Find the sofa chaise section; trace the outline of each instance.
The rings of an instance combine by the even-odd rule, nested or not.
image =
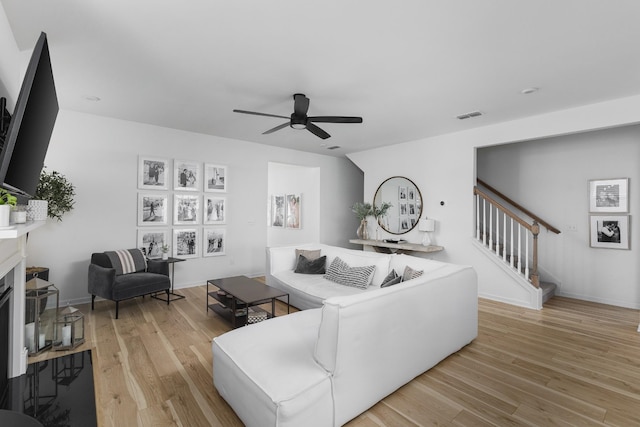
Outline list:
[[[391,268],[401,269],[408,265],[428,269],[423,275],[383,289],[373,284],[366,290],[354,289],[345,294],[322,299],[316,291],[313,295],[320,299],[319,308],[313,308],[285,316],[275,318],[226,333],[213,339],[213,378],[215,387],[247,426],[340,426],[357,416],[400,387],[472,341],[477,335],[477,277],[473,268],[394,254],[387,260],[384,275]],[[292,255],[273,259],[273,277],[294,285],[286,270],[294,267]],[[346,249],[321,246],[326,253],[348,258],[351,253]],[[296,290],[304,290],[300,301],[305,302],[304,287],[298,284]]]

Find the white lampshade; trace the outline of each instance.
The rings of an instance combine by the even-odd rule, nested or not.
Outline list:
[[[428,219],[424,218],[426,219],[420,219],[418,225],[418,226],[419,231],[427,232],[431,232],[435,231],[435,220],[433,219]]]

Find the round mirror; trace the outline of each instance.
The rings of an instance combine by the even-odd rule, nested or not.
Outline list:
[[[422,199],[420,191],[413,181],[405,177],[395,176],[384,181],[378,188],[375,194],[373,203],[374,207],[380,207],[384,202],[392,204],[385,216],[379,217],[379,225],[386,231],[392,234],[403,234],[412,230],[418,223],[418,221],[422,214]]]

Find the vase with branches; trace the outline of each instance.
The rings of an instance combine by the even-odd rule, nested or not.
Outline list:
[[[352,211],[360,221],[360,224],[357,230],[357,234],[358,238],[365,240],[369,240],[368,231],[367,217],[372,214],[372,205],[369,203],[356,202],[352,207]]]
[[[388,202],[383,202],[380,206],[373,205],[371,209],[371,215],[375,217],[376,221],[376,240],[379,240],[380,219],[387,215],[388,210],[394,205]]]

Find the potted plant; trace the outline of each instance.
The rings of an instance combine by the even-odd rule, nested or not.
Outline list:
[[[366,203],[356,202],[352,207],[352,211],[360,221],[360,224],[357,230],[357,237],[364,240],[368,240],[369,236],[368,235],[367,222],[366,218],[372,214],[372,207],[370,203]]]
[[[17,198],[9,192],[3,189],[0,189],[0,227],[8,227],[10,220],[11,208],[17,204]]]
[[[64,175],[56,171],[48,172],[45,166],[41,173],[34,200],[29,201],[30,210],[33,212],[38,204],[37,201],[44,201],[48,205],[44,208],[47,209],[45,218],[39,217],[39,219],[46,219],[46,215],[47,217],[61,221],[64,214],[72,210],[74,205],[75,187]]]
[[[168,259],[169,245],[167,244],[163,244],[161,248],[162,254],[162,258],[163,260],[167,260]]]

